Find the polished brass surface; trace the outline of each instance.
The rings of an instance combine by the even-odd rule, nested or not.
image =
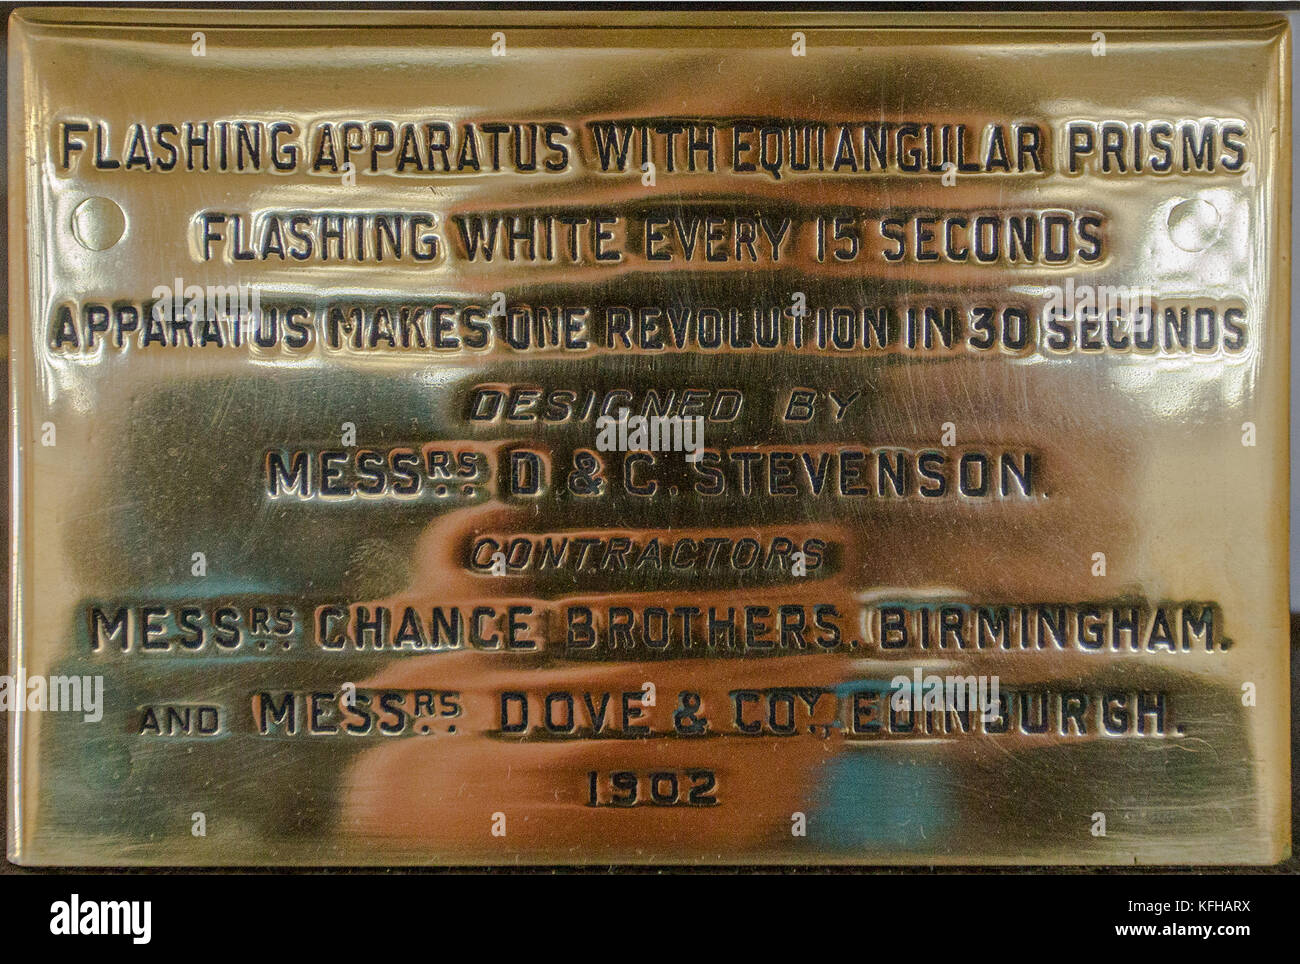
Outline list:
[[[243,12],[25,10],[10,22],[11,357],[14,407],[10,857],[23,864],[1002,863],[1268,863],[1289,852],[1287,589],[1289,34],[1281,18],[1253,14],[443,13]],[[654,411],[703,420],[702,453],[646,451],[596,416]],[[940,702],[909,711],[896,701],[958,677],[999,686],[989,713]],[[496,241],[490,261],[467,238],[478,225]]]

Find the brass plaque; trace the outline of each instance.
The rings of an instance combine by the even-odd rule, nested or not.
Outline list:
[[[1289,852],[1287,593],[1289,35],[1282,19],[1258,14],[959,14],[543,12],[330,13],[25,10],[10,21],[13,622],[8,698],[12,748],[9,856],[22,864],[161,865],[760,863],[1269,863]]]

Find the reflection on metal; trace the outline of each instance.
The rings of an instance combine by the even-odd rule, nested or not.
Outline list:
[[[105,10],[24,12],[11,23],[11,333],[14,395],[11,857],[33,864],[988,863],[1263,863],[1289,851],[1286,629],[1288,34],[1281,19],[1253,15],[620,13],[607,27],[564,13],[228,13]],[[981,686],[997,699],[953,704]]]

